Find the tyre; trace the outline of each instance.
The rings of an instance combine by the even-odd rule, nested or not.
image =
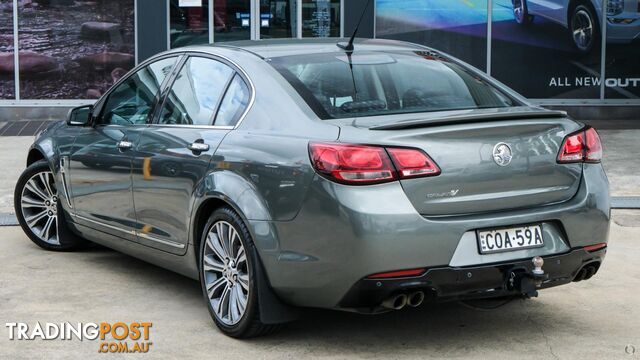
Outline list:
[[[45,160],[40,160],[28,166],[18,179],[14,194],[14,209],[20,225],[29,238],[37,245],[47,250],[62,251],[75,249],[84,244],[83,240],[72,232],[67,226],[65,213],[60,203],[53,173]]]
[[[590,6],[582,5],[578,5],[573,11],[570,18],[570,23],[571,39],[577,51],[583,55],[589,54],[600,42],[600,30],[597,18],[594,11]]]
[[[527,1],[525,0],[513,0],[512,2],[513,6],[513,10],[514,18],[517,23],[521,25],[528,25],[532,23],[534,18],[533,16],[529,14],[528,10]]]
[[[236,338],[248,338],[267,334],[275,329],[278,325],[266,325],[261,322],[259,311],[257,279],[257,272],[261,270],[249,231],[239,215],[229,208],[223,207],[213,212],[206,225],[200,242],[199,263],[200,280],[202,289],[210,315],[218,328],[227,335]]]

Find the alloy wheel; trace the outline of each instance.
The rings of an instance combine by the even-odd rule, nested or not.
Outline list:
[[[525,10],[524,0],[514,0],[513,6],[513,10],[514,16],[516,20],[519,24],[524,22]]]
[[[225,221],[218,221],[213,224],[207,233],[202,262],[204,279],[207,295],[216,316],[223,323],[230,326],[237,324],[242,318],[246,310],[249,294],[249,270],[246,253],[238,232],[231,224]]]
[[[26,182],[22,190],[20,201],[21,209],[24,219],[31,232],[41,240],[52,245],[60,245],[58,234],[58,222],[57,209],[58,197],[53,175],[50,171],[44,171],[35,174]]]
[[[581,9],[576,11],[572,19],[572,31],[573,39],[575,44],[581,51],[585,51],[589,49],[593,40],[594,29],[592,20],[590,15],[585,9]]]

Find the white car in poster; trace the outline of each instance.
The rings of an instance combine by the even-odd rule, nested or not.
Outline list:
[[[527,25],[532,23],[534,16],[540,16],[560,24],[570,30],[571,38],[577,50],[583,54],[589,54],[594,47],[599,45],[601,37],[601,28],[603,4],[602,0],[512,0],[513,11],[516,22],[523,25]],[[607,43],[629,43],[640,38],[640,2],[636,0],[606,0],[607,38]]]

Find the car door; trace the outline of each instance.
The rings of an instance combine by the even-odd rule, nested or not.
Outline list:
[[[142,228],[138,234],[138,242],[176,254],[184,254],[189,238],[189,227],[193,197],[196,187],[204,178],[216,149],[224,137],[233,127],[243,113],[249,101],[250,93],[246,82],[233,66],[217,58],[198,56],[190,56],[182,61],[181,66],[172,79],[172,83],[156,113],[156,121],[142,133],[135,155],[133,173],[133,188],[136,216]]]
[[[566,24],[567,20],[567,15],[569,0],[528,0],[527,5],[528,3],[529,12],[536,15],[540,15],[549,19],[557,22],[562,24]]]
[[[159,98],[159,89],[179,57],[173,56],[155,61],[143,67],[120,82],[102,99],[94,106],[92,125],[82,129],[76,138],[68,161],[66,172],[69,179],[69,187],[76,221],[82,224],[135,242],[137,225],[133,203],[131,171],[133,148],[150,119],[152,111]]]

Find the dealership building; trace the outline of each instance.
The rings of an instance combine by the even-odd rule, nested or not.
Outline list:
[[[497,0],[372,0],[367,7],[367,0],[0,0],[0,120],[61,118],[70,107],[93,102],[130,69],[154,54],[173,48],[195,44],[216,43],[253,39],[331,37],[350,36],[366,7],[358,36],[410,41],[430,46],[459,58],[486,72],[538,104],[569,110],[574,116],[587,119],[632,119],[640,108],[640,2],[636,0],[583,0],[579,1]]]

